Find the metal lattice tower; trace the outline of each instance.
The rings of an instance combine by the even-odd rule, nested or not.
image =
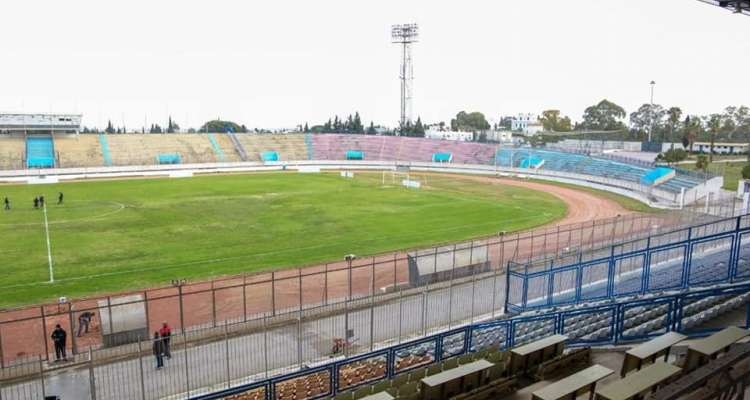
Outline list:
[[[413,72],[413,68],[411,48],[411,44],[417,42],[418,32],[418,28],[417,24],[402,24],[400,25],[393,25],[391,30],[393,43],[402,44],[402,60],[399,77],[401,81],[401,98],[400,121],[400,127],[403,127],[412,122]]]

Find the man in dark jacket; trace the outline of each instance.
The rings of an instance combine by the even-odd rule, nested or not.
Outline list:
[[[6,197],[4,198],[5,210],[10,210],[10,202],[8,197]]]
[[[66,344],[67,334],[65,330],[61,328],[61,327],[58,323],[51,335],[51,339],[53,340],[56,356],[56,361],[65,360],[67,359],[66,354]]]
[[[163,359],[163,353],[164,349],[163,342],[162,338],[159,337],[159,331],[154,332],[153,344],[152,350],[153,348],[153,353],[156,358],[157,364],[156,369],[160,369],[164,366]]]
[[[84,333],[89,333],[89,326],[91,321],[95,314],[89,311],[85,311],[79,315],[79,327],[77,332],[77,336],[80,337]]]

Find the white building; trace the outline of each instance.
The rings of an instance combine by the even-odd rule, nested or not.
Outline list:
[[[460,141],[473,141],[473,132],[444,131],[430,129],[425,131],[425,138],[445,140]]]
[[[488,141],[505,143],[509,143],[513,141],[512,136],[512,131],[487,131],[486,133]]]
[[[62,114],[40,113],[0,113],[0,133],[24,133],[28,132],[33,133],[78,133],[80,130],[82,114]]]
[[[530,113],[524,114],[522,113],[515,117],[511,121],[511,131],[520,131],[527,135],[534,135],[544,130],[541,122],[540,122],[537,115]]]

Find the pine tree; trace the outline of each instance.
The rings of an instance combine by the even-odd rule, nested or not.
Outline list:
[[[310,131],[308,125],[308,124],[309,123],[305,122],[303,130],[304,133],[309,133]]]
[[[363,132],[363,127],[360,116],[358,112],[355,112],[355,114],[353,122],[353,130],[355,133],[362,134]]]
[[[107,132],[105,133],[115,133],[115,130],[110,120],[108,123],[107,127],[105,131]]]
[[[421,121],[421,117],[418,117],[417,121],[413,129],[412,136],[420,137],[424,137],[425,135],[425,130],[423,125]]]
[[[369,135],[374,135],[378,132],[375,129],[373,122],[372,120],[368,129],[366,133]]]

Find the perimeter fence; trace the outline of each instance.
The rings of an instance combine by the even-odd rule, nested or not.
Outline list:
[[[119,343],[135,340],[157,330],[166,322],[177,332],[188,332],[234,323],[250,321],[263,316],[278,316],[300,311],[317,310],[345,300],[350,301],[394,293],[401,289],[419,290],[410,283],[409,250],[386,254],[357,258],[353,260],[261,273],[250,274],[194,283],[176,280],[172,286],[108,296],[70,300],[61,304],[50,304],[3,311],[0,315],[0,368],[41,358],[46,362],[54,357],[54,346],[49,336],[58,323],[68,334],[67,352],[74,356],[87,353],[90,349],[117,348]],[[495,236],[419,250],[419,254],[433,254],[436,259],[461,251],[470,253],[470,264],[479,260],[486,261],[491,271],[503,271],[508,262],[522,263],[554,256],[566,257],[661,232],[699,221],[710,221],[718,217],[697,212],[665,212],[652,214],[634,214],[582,223],[558,226],[510,234],[500,232]],[[449,287],[456,281],[435,276],[419,282],[421,286],[439,285]],[[88,333],[78,336],[79,318],[86,312],[93,314]],[[137,325],[137,330],[122,325]],[[505,291],[505,281],[499,285]]]

